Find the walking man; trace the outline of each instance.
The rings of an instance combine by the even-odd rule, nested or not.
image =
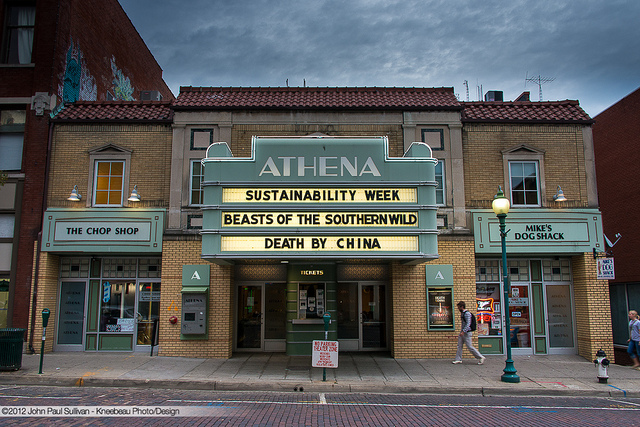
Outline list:
[[[463,342],[469,350],[474,356],[478,360],[478,364],[481,365],[485,362],[485,358],[472,344],[472,334],[475,329],[474,315],[466,309],[466,305],[464,301],[459,301],[457,307],[461,314],[461,330],[458,337],[457,351],[455,360],[451,363],[456,364],[462,364],[462,358]]]

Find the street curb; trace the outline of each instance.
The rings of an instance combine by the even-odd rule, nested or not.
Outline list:
[[[614,387],[610,390],[579,389],[575,388],[567,389],[484,387],[480,386],[465,387],[424,385],[399,385],[376,383],[367,384],[312,381],[276,381],[272,382],[254,381],[151,380],[118,378],[62,377],[57,378],[29,376],[16,378],[0,376],[0,385],[73,387],[163,389],[240,392],[304,392],[327,393],[376,393],[462,395],[499,396],[580,397],[640,397],[640,392],[629,392]]]

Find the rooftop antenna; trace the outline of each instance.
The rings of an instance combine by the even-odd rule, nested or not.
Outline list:
[[[464,80],[463,84],[466,88],[466,101],[469,102],[469,88],[468,81],[466,80]]]
[[[543,101],[542,90],[542,85],[546,83],[551,82],[555,80],[555,77],[541,77],[539,74],[536,78],[535,76],[530,78],[528,76],[528,71],[525,78],[525,89],[526,87],[526,82],[530,82],[538,85],[539,87],[539,101]]]

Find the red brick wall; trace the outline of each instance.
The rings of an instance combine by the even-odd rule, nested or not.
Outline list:
[[[640,257],[640,215],[640,199],[637,194],[640,181],[637,165],[640,160],[638,149],[640,145],[640,88],[594,118],[593,134],[599,202],[603,217],[604,233],[613,241],[616,233],[621,233],[622,239],[614,246],[616,282],[625,282],[640,281],[640,275],[637,268],[637,261]]]
[[[133,91],[132,96],[138,100],[140,90],[160,90],[165,100],[173,99],[173,95],[162,79],[162,71],[117,0],[59,0],[36,2],[36,15],[32,58],[33,66],[20,66],[0,67],[0,105],[4,98],[29,98],[39,92],[60,95],[67,63],[67,54],[72,43],[81,67],[92,77],[91,82],[95,83],[95,99],[104,100],[108,91],[114,94],[114,76],[112,68],[112,58],[124,77],[129,78]],[[14,248],[18,255],[14,294],[11,327],[26,328],[28,320],[33,261],[33,247],[41,228],[49,127],[48,112],[37,117],[28,105],[17,106],[27,110],[23,150],[24,189],[18,230],[19,236],[18,248]],[[7,1],[0,0],[0,23],[4,23],[4,17]]]

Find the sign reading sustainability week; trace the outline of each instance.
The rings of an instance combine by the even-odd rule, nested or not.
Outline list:
[[[225,143],[211,144],[204,160],[203,257],[224,262],[228,259],[252,257],[272,258],[279,255],[289,258],[298,256],[313,257],[375,256],[381,258],[406,258],[406,262],[422,262],[437,257],[437,235],[435,193],[435,163],[427,144],[414,143],[404,157],[389,158],[387,137],[355,138],[311,137],[291,138],[254,137],[252,155],[248,158],[234,158]]]

